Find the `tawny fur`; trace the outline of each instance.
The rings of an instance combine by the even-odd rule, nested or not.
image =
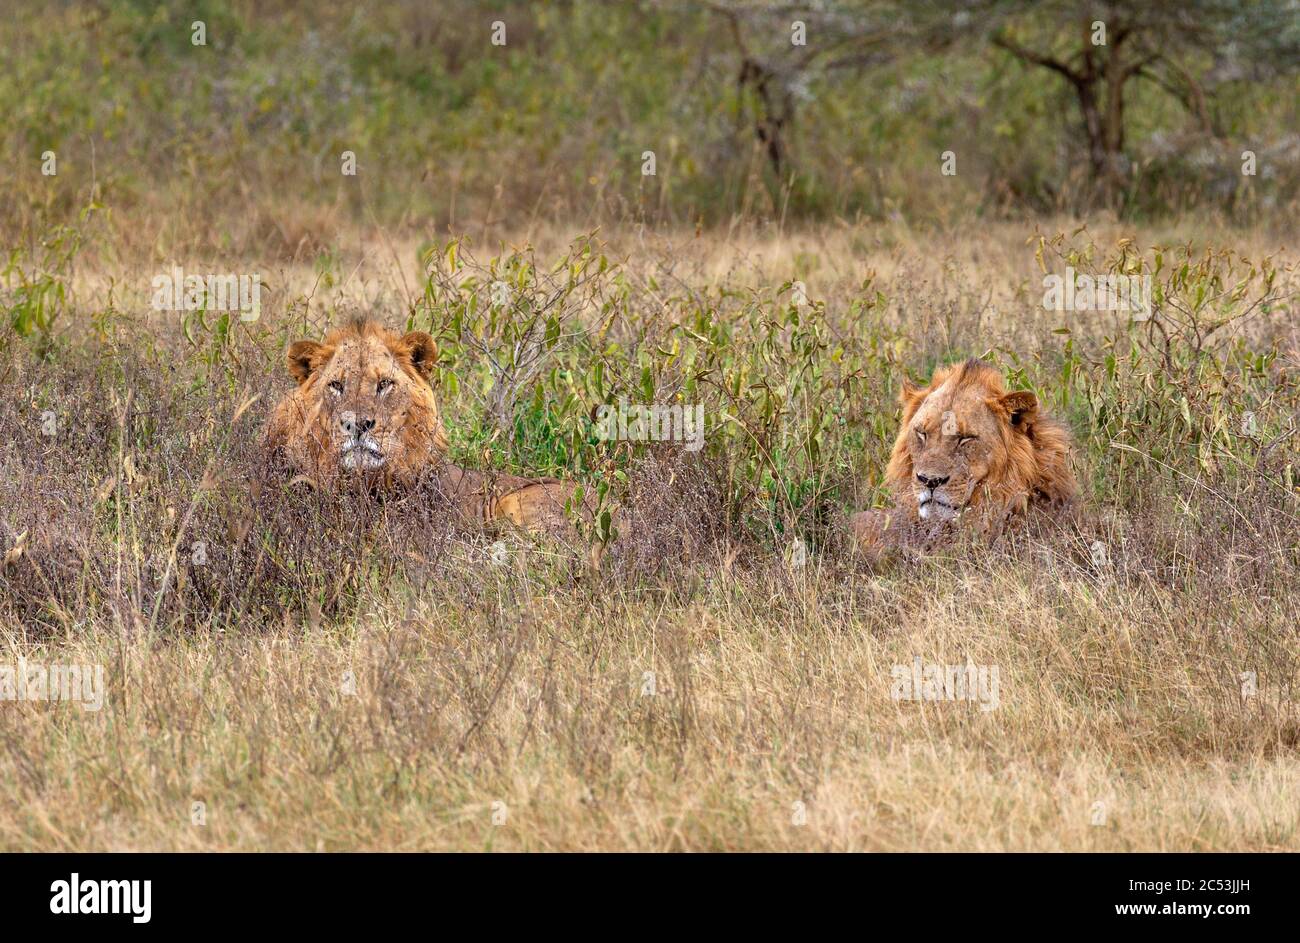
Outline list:
[[[509,523],[527,530],[561,531],[569,527],[565,507],[577,486],[551,478],[527,478],[508,474],[482,473],[458,467],[447,460],[448,443],[431,381],[438,351],[431,337],[419,331],[400,336],[372,321],[360,321],[331,332],[322,342],[298,341],[285,354],[290,374],[299,384],[275,406],[268,423],[265,443],[317,487],[332,487],[354,479],[379,489],[410,487],[419,482],[432,483],[467,523],[485,525]],[[381,467],[359,471],[345,469],[340,424],[344,412],[374,421],[374,437],[385,458]],[[380,383],[391,384],[382,396],[374,392]]]
[[[1065,427],[1042,413],[1032,392],[1007,392],[1001,373],[985,362],[974,360],[937,369],[926,387],[919,388],[905,381],[900,397],[902,418],[885,477],[897,505],[894,512],[870,511],[855,515],[850,523],[856,539],[865,547],[877,546],[904,527],[922,522],[917,503],[918,454],[939,477],[959,476],[954,488],[965,500],[954,509],[954,521],[994,535],[1013,525],[1032,508],[1063,507],[1074,501],[1078,487],[1070,464],[1071,440]],[[935,429],[934,419],[941,414],[946,429]],[[967,447],[965,433],[971,433],[971,445]]]

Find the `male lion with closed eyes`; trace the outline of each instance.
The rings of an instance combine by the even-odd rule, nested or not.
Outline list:
[[[922,532],[931,541],[954,525],[971,526],[992,536],[1014,526],[1034,509],[1065,507],[1074,500],[1078,488],[1069,462],[1072,442],[1064,426],[1043,414],[1032,391],[1006,391],[1001,373],[983,361],[975,359],[937,369],[928,386],[919,388],[905,379],[899,401],[903,409],[901,426],[886,472],[886,482],[896,498],[894,511],[872,510],[853,515],[850,524],[856,543],[870,554],[877,554],[908,533]]]
[[[287,349],[287,369],[297,385],[272,411],[265,441],[299,473],[323,489],[357,481],[374,490],[391,490],[430,481],[448,498],[464,524],[490,525],[507,522],[529,531],[566,532],[570,526],[566,510],[577,486],[554,478],[532,478],[468,470],[447,462],[448,444],[431,381],[438,350],[431,335],[417,331],[400,336],[373,321],[359,321],[332,332],[321,342],[298,340]]]

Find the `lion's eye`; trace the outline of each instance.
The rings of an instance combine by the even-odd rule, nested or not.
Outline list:
[[[335,395],[338,396],[342,394],[344,389],[342,381],[335,380],[330,382],[328,385],[329,390]]]
[[[377,385],[377,394],[382,395],[393,386],[393,381],[390,379],[381,379]]]
[[[970,441],[976,440],[979,437],[975,435],[963,435],[958,438],[958,446],[962,445]]]
[[[917,430],[916,433],[918,441],[923,444],[926,440],[926,433],[920,430]]]

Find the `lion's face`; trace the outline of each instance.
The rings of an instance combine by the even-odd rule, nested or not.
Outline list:
[[[299,385],[278,407],[272,421],[271,435],[303,471],[315,477],[356,474],[387,478],[412,477],[439,459],[446,446],[434,394],[429,380],[438,353],[430,335],[416,331],[400,337],[375,324],[365,323],[332,333],[323,343],[305,340],[294,343],[286,354],[289,371]]]
[[[1050,443],[1058,455],[1051,460],[1064,463],[1065,444],[1054,423],[1036,443],[1034,430],[1039,421],[1037,400],[1030,391],[1005,392],[1000,374],[986,364],[974,361],[937,371],[929,387],[921,389],[906,383],[902,394],[903,420],[887,476],[899,499],[923,521],[949,521],[993,498],[1003,503],[1026,500],[1043,488],[1037,445]]]

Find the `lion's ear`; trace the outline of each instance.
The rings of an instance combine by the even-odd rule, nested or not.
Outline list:
[[[1015,391],[1002,396],[1000,402],[1003,408],[1007,411],[1011,425],[1023,430],[1028,428],[1037,414],[1038,408],[1038,402],[1035,395],[1029,391]]]
[[[317,355],[322,348],[321,344],[308,340],[302,340],[294,343],[289,347],[286,356],[286,363],[290,374],[300,385],[308,379],[315,368]]]
[[[923,388],[915,384],[905,375],[903,376],[899,396],[899,404],[905,408],[923,392]]]
[[[902,415],[902,423],[905,428],[922,405],[931,388],[918,386],[912,382],[904,375],[900,390],[899,399]]]
[[[438,349],[435,341],[428,333],[413,330],[400,339],[398,346],[398,353],[407,359],[419,374],[427,381],[431,379],[438,357]]]

